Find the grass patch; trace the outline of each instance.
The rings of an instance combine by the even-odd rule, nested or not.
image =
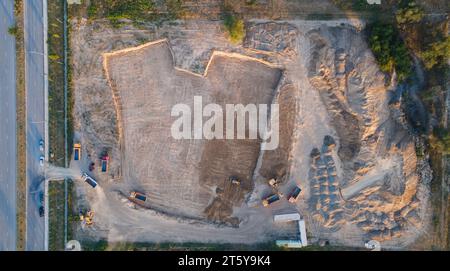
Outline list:
[[[48,190],[49,202],[48,210],[49,230],[48,228],[49,234],[48,236],[49,240],[49,251],[57,251],[64,250],[64,211],[64,181],[50,181]]]
[[[16,114],[17,129],[16,133],[17,137],[17,195],[16,203],[17,213],[17,239],[16,246],[17,250],[21,251],[25,250],[26,244],[26,161],[26,114],[25,110],[26,106],[25,75],[25,58],[24,43],[23,20],[23,4],[22,0],[15,0],[14,4],[15,10],[15,17],[17,22],[16,27],[16,99]]]
[[[64,86],[65,82],[64,71],[64,0],[48,0],[48,76],[49,80],[48,99],[48,103],[49,117],[48,121],[49,129],[49,147],[50,153],[49,162],[56,166],[65,167],[65,110],[64,106],[65,102]],[[50,182],[49,189],[49,250],[64,250],[64,221],[65,217],[64,208],[64,181],[60,182]],[[72,183],[68,181],[69,196],[70,204],[72,201]],[[70,223],[68,223],[68,238],[70,237],[69,232]],[[71,128],[69,132],[73,132]]]
[[[49,118],[49,139],[50,157],[49,162],[57,166],[65,166],[65,143],[64,110],[64,45],[63,4],[63,0],[50,0],[48,3],[48,56],[49,54],[48,67],[49,88],[48,96]]]
[[[293,249],[283,248],[276,246],[275,241],[270,241],[251,245],[247,244],[215,243],[201,243],[195,242],[175,243],[171,242],[153,243],[140,242],[136,243],[118,242],[109,243],[103,239],[98,241],[85,241],[81,243],[82,249],[86,251],[106,251],[104,250],[113,251],[337,251],[345,251],[366,250],[365,248],[359,247],[359,248],[340,246],[333,246],[329,245],[325,246],[312,245],[298,249]]]
[[[160,2],[149,0],[100,0],[96,1],[90,1],[89,5],[85,7],[86,11],[86,16],[91,20],[104,18],[108,18],[113,27],[120,27],[124,24],[126,20],[132,21],[133,24],[138,25],[143,22],[157,22],[174,20],[184,17],[186,12],[182,0],[168,0]]]

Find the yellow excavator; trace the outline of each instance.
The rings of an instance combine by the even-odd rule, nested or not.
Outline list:
[[[85,223],[87,225],[92,225],[93,223],[94,212],[92,210],[88,210],[84,215],[84,213],[80,211],[79,218],[80,216],[80,221]]]

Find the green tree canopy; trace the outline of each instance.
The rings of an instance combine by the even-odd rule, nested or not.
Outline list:
[[[395,29],[392,25],[379,22],[377,22],[370,26],[369,41],[370,47],[376,58],[380,68],[384,72],[392,73],[394,69],[396,70],[399,82],[405,80],[411,73],[412,64],[406,47]]]
[[[423,61],[426,68],[430,69],[437,65],[441,65],[446,63],[446,62],[450,57],[450,37],[447,37],[441,41],[439,41],[432,43],[428,46],[428,49],[423,52],[422,51],[421,57]]]
[[[405,7],[399,9],[396,13],[396,19],[397,23],[401,25],[401,24],[416,23],[421,21],[424,15],[424,13],[422,9],[413,2],[409,2]]]

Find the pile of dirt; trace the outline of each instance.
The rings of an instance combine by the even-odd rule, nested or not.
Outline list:
[[[274,178],[283,182],[288,179],[290,165],[292,153],[292,146],[296,121],[298,107],[296,97],[298,94],[296,88],[290,83],[286,83],[280,87],[280,91],[275,102],[278,103],[280,109],[279,122],[280,123],[279,130],[279,145],[277,149],[264,151],[261,166],[259,173],[264,178],[269,179]]]
[[[309,77],[311,85],[319,92],[338,135],[338,158],[343,170],[343,175],[338,177],[343,197],[346,201],[344,211],[340,216],[341,222],[345,220],[354,223],[366,233],[368,238],[379,240],[390,240],[407,234],[411,227],[416,229],[425,227],[427,194],[419,193],[419,186],[425,186],[428,180],[420,180],[416,169],[417,161],[413,136],[408,135],[408,128],[397,124],[398,116],[392,116],[388,93],[384,85],[384,77],[376,67],[373,57],[360,35],[352,27],[340,27],[338,28],[323,28],[309,32],[311,53],[309,64]],[[335,231],[334,223],[329,223],[324,220],[323,227]],[[320,183],[316,195],[325,195]],[[331,213],[326,212],[320,217],[327,217]],[[317,206],[311,206],[313,210],[318,210]]]
[[[262,23],[249,26],[246,32],[246,36],[243,43],[243,47],[264,51],[283,54],[283,55],[292,56],[297,54],[297,44],[298,30],[293,25],[286,23]]]

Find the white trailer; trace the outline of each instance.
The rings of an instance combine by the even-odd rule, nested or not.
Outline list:
[[[303,246],[307,246],[308,244],[307,240],[306,231],[305,221],[303,220],[299,220],[298,222],[300,234],[300,241],[302,245]]]
[[[275,215],[274,218],[274,222],[285,222],[298,221],[298,227],[300,238],[299,240],[278,240],[276,241],[276,245],[281,247],[296,248],[300,248],[308,245],[306,232],[306,228],[305,221],[301,218],[299,213],[288,213],[290,214],[285,214]]]
[[[300,220],[300,214],[298,213],[288,213],[290,214],[285,214],[275,215],[274,218],[274,222],[285,222],[296,221]]]

